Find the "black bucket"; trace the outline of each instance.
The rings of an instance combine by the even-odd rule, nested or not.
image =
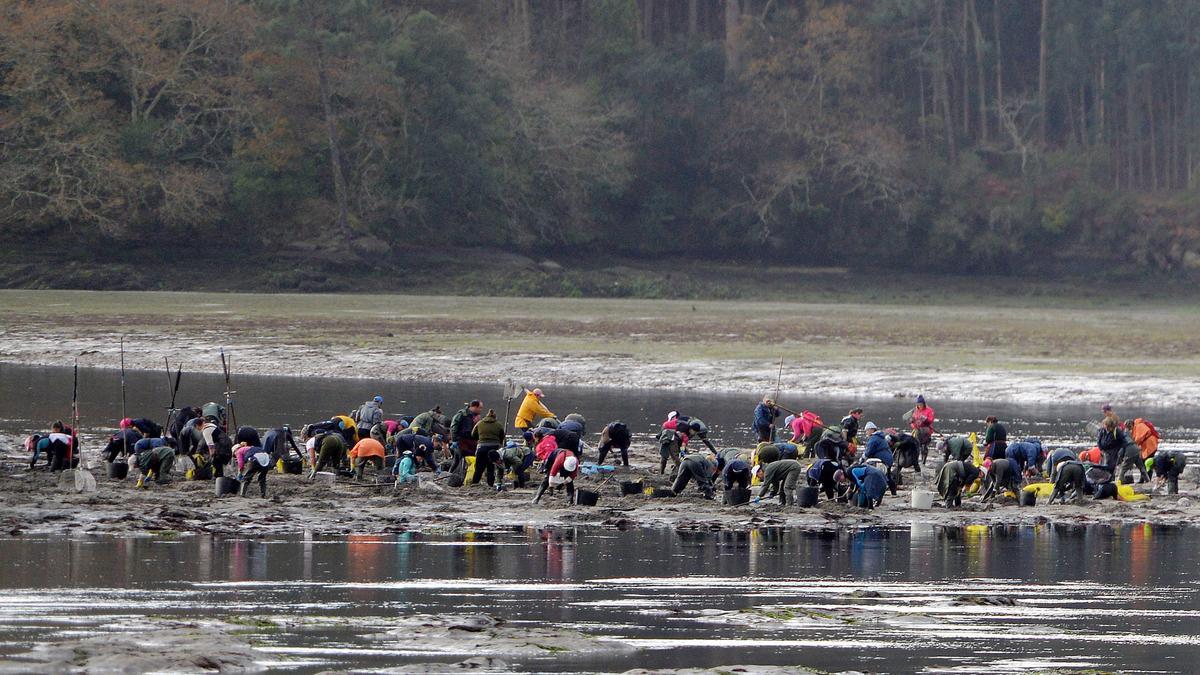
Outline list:
[[[235,479],[227,477],[221,477],[216,479],[214,483],[215,487],[215,496],[220,497],[230,495],[236,495],[239,491],[240,487],[240,483]]]
[[[464,478],[461,474],[454,473],[450,474],[446,481],[448,486],[454,488],[458,488],[463,486],[464,482]]]
[[[726,492],[726,501],[728,505],[735,506],[745,504],[749,502],[751,497],[751,490],[735,486]]]
[[[643,483],[639,481],[624,481],[620,483],[622,496],[639,495],[643,493]]]
[[[1030,507],[1035,506],[1037,493],[1031,490],[1021,490],[1019,493],[1019,505],[1023,507]]]
[[[667,488],[655,488],[652,493],[650,497],[657,498],[667,498],[674,497],[675,493],[671,489]]]
[[[810,508],[817,506],[819,495],[819,488],[811,486],[803,486],[797,488],[795,497],[797,505],[802,508]]]
[[[580,489],[576,491],[576,504],[582,506],[596,506],[599,498],[599,493],[595,491]]]
[[[127,462],[123,461],[111,462],[108,467],[108,475],[110,479],[121,480],[127,478],[129,466]]]

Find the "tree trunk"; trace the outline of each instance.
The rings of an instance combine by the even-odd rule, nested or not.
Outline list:
[[[959,36],[961,72],[961,82],[960,93],[962,100],[962,128],[964,136],[969,138],[970,132],[970,103],[971,97],[969,93],[970,71],[968,60],[969,49],[967,36],[968,32],[968,20],[966,6],[969,2],[965,2],[961,12],[960,32]]]
[[[1038,76],[1039,126],[1039,138],[1042,145],[1046,144],[1046,132],[1048,111],[1047,106],[1048,26],[1048,16],[1050,0],[1041,0],[1041,20],[1039,38],[1039,67]]]
[[[967,10],[973,30],[976,65],[976,72],[978,96],[979,136],[981,142],[985,144],[988,142],[988,122],[986,92],[986,80],[984,62],[984,45],[981,28],[977,16],[976,0],[968,0]]]
[[[646,43],[653,44],[653,34],[654,4],[655,0],[645,0],[642,4],[642,35]]]
[[[736,78],[740,72],[741,68],[742,39],[741,16],[739,0],[724,0],[724,14],[726,71],[727,77]]]
[[[1150,174],[1150,187],[1151,191],[1157,191],[1159,187],[1158,176],[1159,178],[1158,168],[1157,138],[1156,119],[1153,92],[1152,79],[1148,76],[1143,83],[1147,113],[1149,136],[1149,147],[1148,158]]]
[[[329,147],[331,170],[334,181],[335,194],[338,211],[336,224],[339,235],[348,242],[352,234],[349,224],[348,191],[342,168],[341,154],[338,139],[328,80],[322,47],[317,46],[317,68],[319,92],[323,108],[324,118]]]
[[[999,4],[1002,0],[993,0],[992,12],[993,22],[993,33],[995,68],[995,84],[996,88],[995,101],[995,105],[999,116],[999,110],[1003,107],[1004,97],[1002,71],[1003,73],[1003,63],[1000,36],[1001,38],[1000,23]]]
[[[935,67],[934,84],[935,108],[939,108],[938,101],[940,101],[940,110],[937,111],[940,116],[945,136],[946,147],[949,160],[953,163],[957,158],[957,153],[954,124],[948,88],[946,57],[944,45],[945,39],[945,0],[934,0]]]

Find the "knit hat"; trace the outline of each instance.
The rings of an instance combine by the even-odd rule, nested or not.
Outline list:
[[[926,403],[925,399],[922,394],[917,396],[916,403],[919,404],[924,404]]]
[[[877,426],[873,421],[868,421],[864,427],[864,431],[868,432],[872,432],[878,430]]]

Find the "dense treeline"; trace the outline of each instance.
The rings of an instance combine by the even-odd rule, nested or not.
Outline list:
[[[378,0],[12,0],[0,12],[0,214],[5,234],[32,238],[65,231],[91,241],[177,243],[183,239],[352,250],[365,259],[487,245],[515,250],[847,264],[862,256],[961,271],[1026,267],[1104,271],[1128,262],[1169,269],[1200,259],[1198,128],[1200,4],[1181,0],[484,0],[478,2]]]

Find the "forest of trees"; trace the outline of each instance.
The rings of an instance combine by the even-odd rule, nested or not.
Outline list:
[[[473,247],[579,254],[842,265],[869,260],[961,272],[1109,270],[1123,265],[1172,271],[1200,262],[1200,66],[1200,2],[1172,0],[9,0],[0,13],[0,234],[34,242],[62,232],[99,247],[135,242],[166,247],[194,238],[240,246],[317,246],[371,258]]]

